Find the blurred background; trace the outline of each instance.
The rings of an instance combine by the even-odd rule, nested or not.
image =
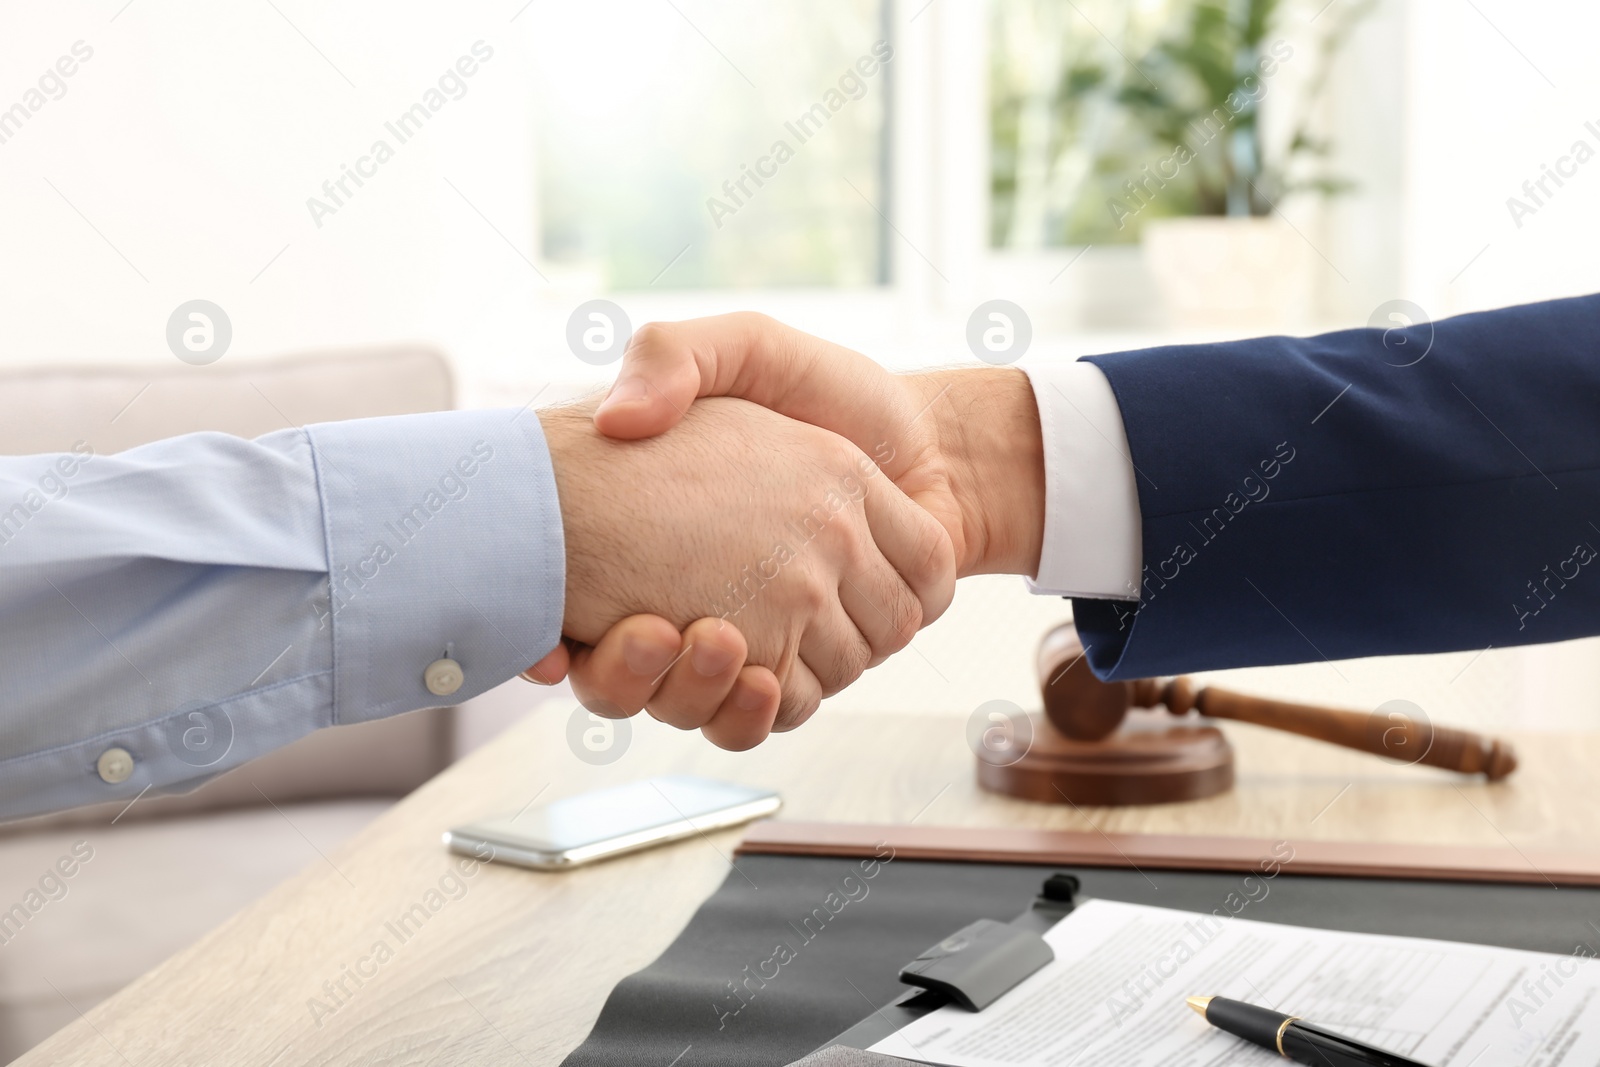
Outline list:
[[[239,424],[260,432],[395,389],[417,345],[443,353],[458,406],[544,404],[602,387],[616,369],[569,345],[568,326],[580,304],[605,298],[633,325],[752,307],[898,367],[977,363],[965,336],[974,309],[993,298],[1016,303],[1033,327],[1021,364],[1150,344],[1393,323],[1599,290],[1600,8],[1577,0],[1187,0],[629,0],[315,4],[300,0],[102,0],[7,6],[0,14],[1,374],[82,374],[117,383],[74,430],[28,439],[37,448],[116,442],[117,403],[142,411],[140,382],[167,375],[264,375],[267,361],[309,352],[312,365],[361,348],[360,372],[292,394],[268,391]],[[1490,728],[1600,728],[1600,645],[1587,641],[1540,648],[1233,672],[1234,686],[1362,709],[1406,698],[1440,721]],[[1037,706],[1032,660],[1039,634],[1068,613],[1065,601],[1029,597],[1015,578],[965,582],[953,609],[906,652],[830,702],[823,715],[868,708],[963,719],[988,699]],[[191,300],[209,301],[228,323],[227,351],[205,368],[175,358],[168,320]],[[516,681],[456,717],[451,752],[468,750],[532,706],[539,695]],[[190,429],[194,412],[169,408],[144,435]]]
[[[461,405],[542,403],[601,385],[615,370],[576,358],[565,333],[577,305],[605,296],[638,323],[755,307],[901,367],[976,361],[964,342],[966,319],[980,302],[1003,297],[1025,309],[1035,333],[1024,362],[1169,341],[1362,325],[1392,300],[1430,317],[1600,289],[1600,164],[1532,187],[1581,141],[1600,149],[1600,73],[1591,59],[1600,10],[1574,0],[828,0],[751,6],[696,0],[415,4],[115,0],[9,8],[0,37],[0,192],[7,206],[0,286],[6,364],[173,363],[165,325],[180,303],[208,299],[229,317],[233,340],[220,365],[309,350],[423,340],[449,355]],[[993,579],[971,583],[950,619],[838,700],[841,705],[963,711],[995,696],[1026,702],[1033,636],[1064,609]],[[1269,673],[1259,683],[1346,687],[1325,696],[1363,706],[1401,695],[1454,714],[1594,724],[1600,713],[1500,676],[1546,651],[1483,656],[1466,686],[1444,688],[1460,663],[1375,665],[1377,690],[1325,668]],[[39,80],[73,52],[88,53],[71,76]]]

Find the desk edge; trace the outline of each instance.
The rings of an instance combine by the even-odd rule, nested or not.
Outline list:
[[[768,821],[753,824],[735,851],[737,855],[883,856],[886,848],[898,859],[1157,869],[1264,872],[1275,865],[1278,870],[1307,875],[1600,887],[1600,854],[1509,848],[1157,834],[1110,834],[1062,830]]]

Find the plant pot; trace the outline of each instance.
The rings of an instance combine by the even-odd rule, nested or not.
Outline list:
[[[1172,324],[1181,327],[1264,329],[1286,327],[1305,322],[1309,317],[1314,275],[1313,252],[1305,239],[1284,221],[1275,216],[1262,218],[1200,217],[1151,220],[1143,230],[1143,248],[1147,267]]]
[[[987,258],[984,289],[1018,301],[1031,317],[1036,336],[1057,335],[1082,331],[1157,330],[1164,324],[1164,310],[1150,296],[1153,285],[1140,248],[1134,244],[1081,247],[1054,247],[1037,250],[1000,249]]]

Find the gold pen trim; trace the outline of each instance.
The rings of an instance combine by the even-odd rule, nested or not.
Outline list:
[[[1299,1021],[1299,1017],[1291,1017],[1284,1018],[1277,1031],[1276,1036],[1276,1047],[1281,1056],[1287,1058],[1287,1054],[1284,1049],[1283,1042],[1284,1035],[1289,1025],[1295,1021]]]

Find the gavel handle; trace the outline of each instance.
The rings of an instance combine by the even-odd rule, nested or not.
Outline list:
[[[1510,744],[1469,731],[1433,725],[1395,713],[1386,719],[1379,715],[1296,704],[1250,696],[1208,686],[1192,696],[1192,706],[1208,717],[1240,721],[1289,732],[1408,763],[1420,763],[1468,774],[1482,773],[1491,781],[1498,781],[1515,770],[1518,761]],[[1176,678],[1169,688],[1167,706],[1176,714],[1189,709],[1188,693],[1170,691],[1188,680]]]

